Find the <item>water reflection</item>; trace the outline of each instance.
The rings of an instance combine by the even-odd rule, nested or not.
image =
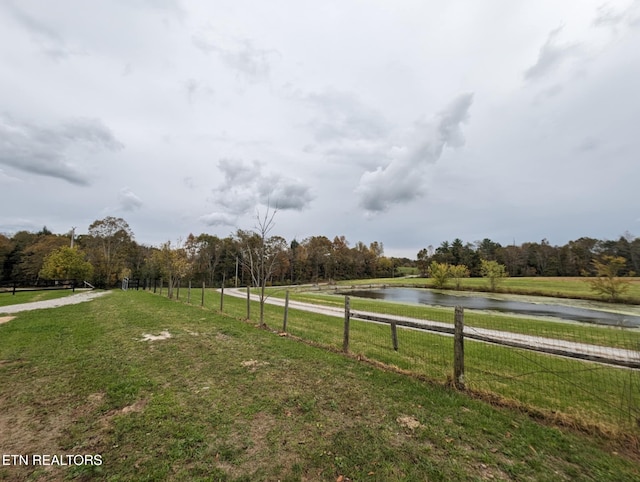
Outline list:
[[[399,288],[385,288],[387,289],[353,290],[342,293],[352,296],[406,303],[414,303],[445,307],[463,306],[464,308],[480,310],[488,310],[525,315],[555,317],[567,320],[596,324],[607,325],[640,327],[640,316],[608,312],[583,308],[560,305],[534,303],[490,298],[481,296],[459,296],[432,291],[427,289]]]

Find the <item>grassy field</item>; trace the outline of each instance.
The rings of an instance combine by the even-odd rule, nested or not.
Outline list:
[[[55,299],[70,296],[80,291],[64,290],[42,290],[40,291],[17,291],[15,295],[11,294],[11,292],[0,292],[0,307],[31,302]]]
[[[510,293],[528,295],[534,295],[593,300],[603,300],[604,298],[590,290],[589,278],[581,277],[512,277],[501,279],[497,292],[502,293]],[[401,277],[403,278],[386,278],[340,281],[337,285],[346,286],[357,286],[375,284],[400,285],[427,287],[432,287],[432,280],[428,278]],[[640,304],[640,278],[627,278],[631,286],[621,299],[628,303]],[[465,290],[488,291],[488,281],[483,278],[466,278],[461,280],[461,289]],[[454,284],[452,280],[447,288],[453,289]]]
[[[488,480],[639,480],[639,454],[627,440],[598,437],[538,423],[521,412],[498,408],[440,386],[376,368],[349,357],[303,344],[215,311],[220,299],[207,292],[206,309],[172,301],[149,292],[115,292],[89,303],[21,314],[0,327],[0,447],[3,454],[100,454],[103,464],[65,467],[0,466],[0,480],[142,480],[299,481]],[[230,312],[241,311],[243,300],[227,300],[224,308]],[[160,334],[166,330],[171,338],[143,342],[144,334]],[[276,310],[268,310],[268,317],[276,317]]]
[[[487,314],[466,309],[465,324],[470,326],[559,339],[564,340],[620,348],[638,350],[640,346],[640,330],[634,329],[624,330],[603,326],[547,321],[540,319],[532,319],[521,316],[514,316],[495,314]],[[379,313],[405,316],[425,320],[453,323],[453,309],[418,305],[404,304],[378,300],[351,297],[351,309],[357,311],[367,311]],[[312,292],[290,290],[290,296],[291,300],[336,307],[344,307],[344,297],[330,292]],[[285,290],[278,288],[273,288],[270,292],[273,297],[284,298]]]

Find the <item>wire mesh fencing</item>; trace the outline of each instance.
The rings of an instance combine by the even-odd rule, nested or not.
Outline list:
[[[526,409],[563,422],[615,432],[640,433],[640,330],[627,327],[603,326],[529,318],[518,316],[460,310],[463,326],[456,337],[454,309],[411,305],[323,293],[288,293],[282,290],[270,292],[264,304],[263,323],[280,332],[335,351],[345,351],[373,362],[421,376],[438,383],[450,384],[502,403]],[[224,296],[217,290],[194,288],[189,298],[239,319],[259,321],[260,302],[254,290],[247,299],[246,291],[228,290]]]

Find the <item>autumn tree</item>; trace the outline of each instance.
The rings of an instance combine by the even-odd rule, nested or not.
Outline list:
[[[445,288],[451,276],[450,269],[450,265],[447,263],[441,263],[434,261],[429,265],[428,272],[428,276],[433,279],[433,286],[436,288]]]
[[[66,279],[85,280],[90,278],[93,272],[93,266],[86,259],[86,254],[82,251],[76,248],[72,248],[67,246],[63,246],[50,253],[44,260],[43,266],[40,272],[41,277],[47,279]]]
[[[127,250],[131,245],[133,238],[133,234],[128,224],[124,219],[109,216],[101,220],[94,221],[89,227],[89,238],[87,242],[90,253],[90,257],[96,270],[97,282],[108,286],[114,285],[117,280],[117,275],[123,268]]]
[[[466,265],[460,265],[450,266],[449,269],[450,276],[455,282],[456,290],[460,290],[461,284],[462,279],[470,277],[470,271]]]
[[[489,283],[489,287],[490,291],[496,291],[497,286],[501,282],[503,278],[507,277],[506,267],[496,261],[481,260],[481,272],[482,276],[488,279]]]
[[[162,244],[161,248],[153,253],[152,260],[157,270],[157,272],[168,280],[168,297],[173,299],[173,293],[181,279],[185,277],[189,274],[191,267],[186,250],[180,246],[172,247],[171,241]]]
[[[625,257],[604,255],[601,260],[594,260],[593,263],[596,273],[596,278],[589,281],[592,290],[601,295],[605,296],[611,301],[615,301],[619,299],[622,294],[628,290],[630,286],[630,282],[618,276],[621,270],[625,267],[626,261]]]

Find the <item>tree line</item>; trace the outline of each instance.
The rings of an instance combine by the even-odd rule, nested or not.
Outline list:
[[[207,286],[219,286],[223,281],[228,285],[260,285],[259,273],[268,274],[268,284],[293,284],[358,278],[393,277],[399,266],[412,266],[412,261],[407,258],[389,258],[384,256],[383,244],[376,241],[369,244],[358,242],[351,246],[344,236],[337,236],[332,240],[324,236],[312,236],[299,241],[295,239],[289,242],[280,236],[267,236],[259,231],[239,230],[224,238],[205,233],[197,235],[189,234],[184,240],[168,241],[157,247],[137,243],[129,224],[123,218],[107,217],[90,224],[87,234],[74,237],[73,233],[55,234],[46,228],[36,232],[20,231],[11,236],[0,234],[0,283],[13,282],[27,283],[42,279],[84,279],[99,287],[112,287],[125,277],[136,279],[164,279],[172,288],[181,280],[191,280],[198,283],[205,282]]]
[[[137,243],[129,224],[123,218],[107,217],[96,221],[89,226],[86,234],[75,237],[73,233],[55,234],[45,228],[37,232],[20,231],[10,236],[0,234],[0,283],[13,282],[27,283],[40,279],[72,278],[85,280],[99,287],[113,287],[124,277],[152,280],[163,277],[172,287],[182,280],[189,280],[209,286],[230,285],[294,284],[326,281],[398,276],[406,268],[414,268],[423,276],[429,275],[429,268],[434,262],[454,266],[464,266],[471,277],[483,276],[483,262],[494,262],[503,266],[508,276],[598,276],[597,261],[608,257],[623,258],[619,275],[629,276],[640,272],[640,240],[627,233],[614,241],[583,237],[562,246],[553,246],[546,240],[506,246],[488,239],[471,243],[458,239],[420,250],[415,260],[385,256],[383,242],[376,241],[366,244],[360,241],[352,245],[343,235],[332,238],[320,235],[288,241],[265,230],[239,230],[223,238],[206,233],[190,234],[183,240],[152,246]]]
[[[416,264],[422,275],[427,275],[429,267],[433,261],[454,266],[465,265],[471,277],[482,276],[482,261],[495,261],[505,267],[506,274],[513,277],[526,276],[564,276],[568,277],[585,276],[598,276],[597,262],[607,257],[624,258],[619,271],[619,276],[633,276],[640,271],[640,239],[626,232],[616,240],[603,240],[587,237],[582,237],[560,246],[553,246],[545,238],[540,242],[527,242],[520,245],[511,245],[505,246],[486,238],[474,243],[464,242],[458,238],[443,242],[435,249],[431,246],[418,251]]]

